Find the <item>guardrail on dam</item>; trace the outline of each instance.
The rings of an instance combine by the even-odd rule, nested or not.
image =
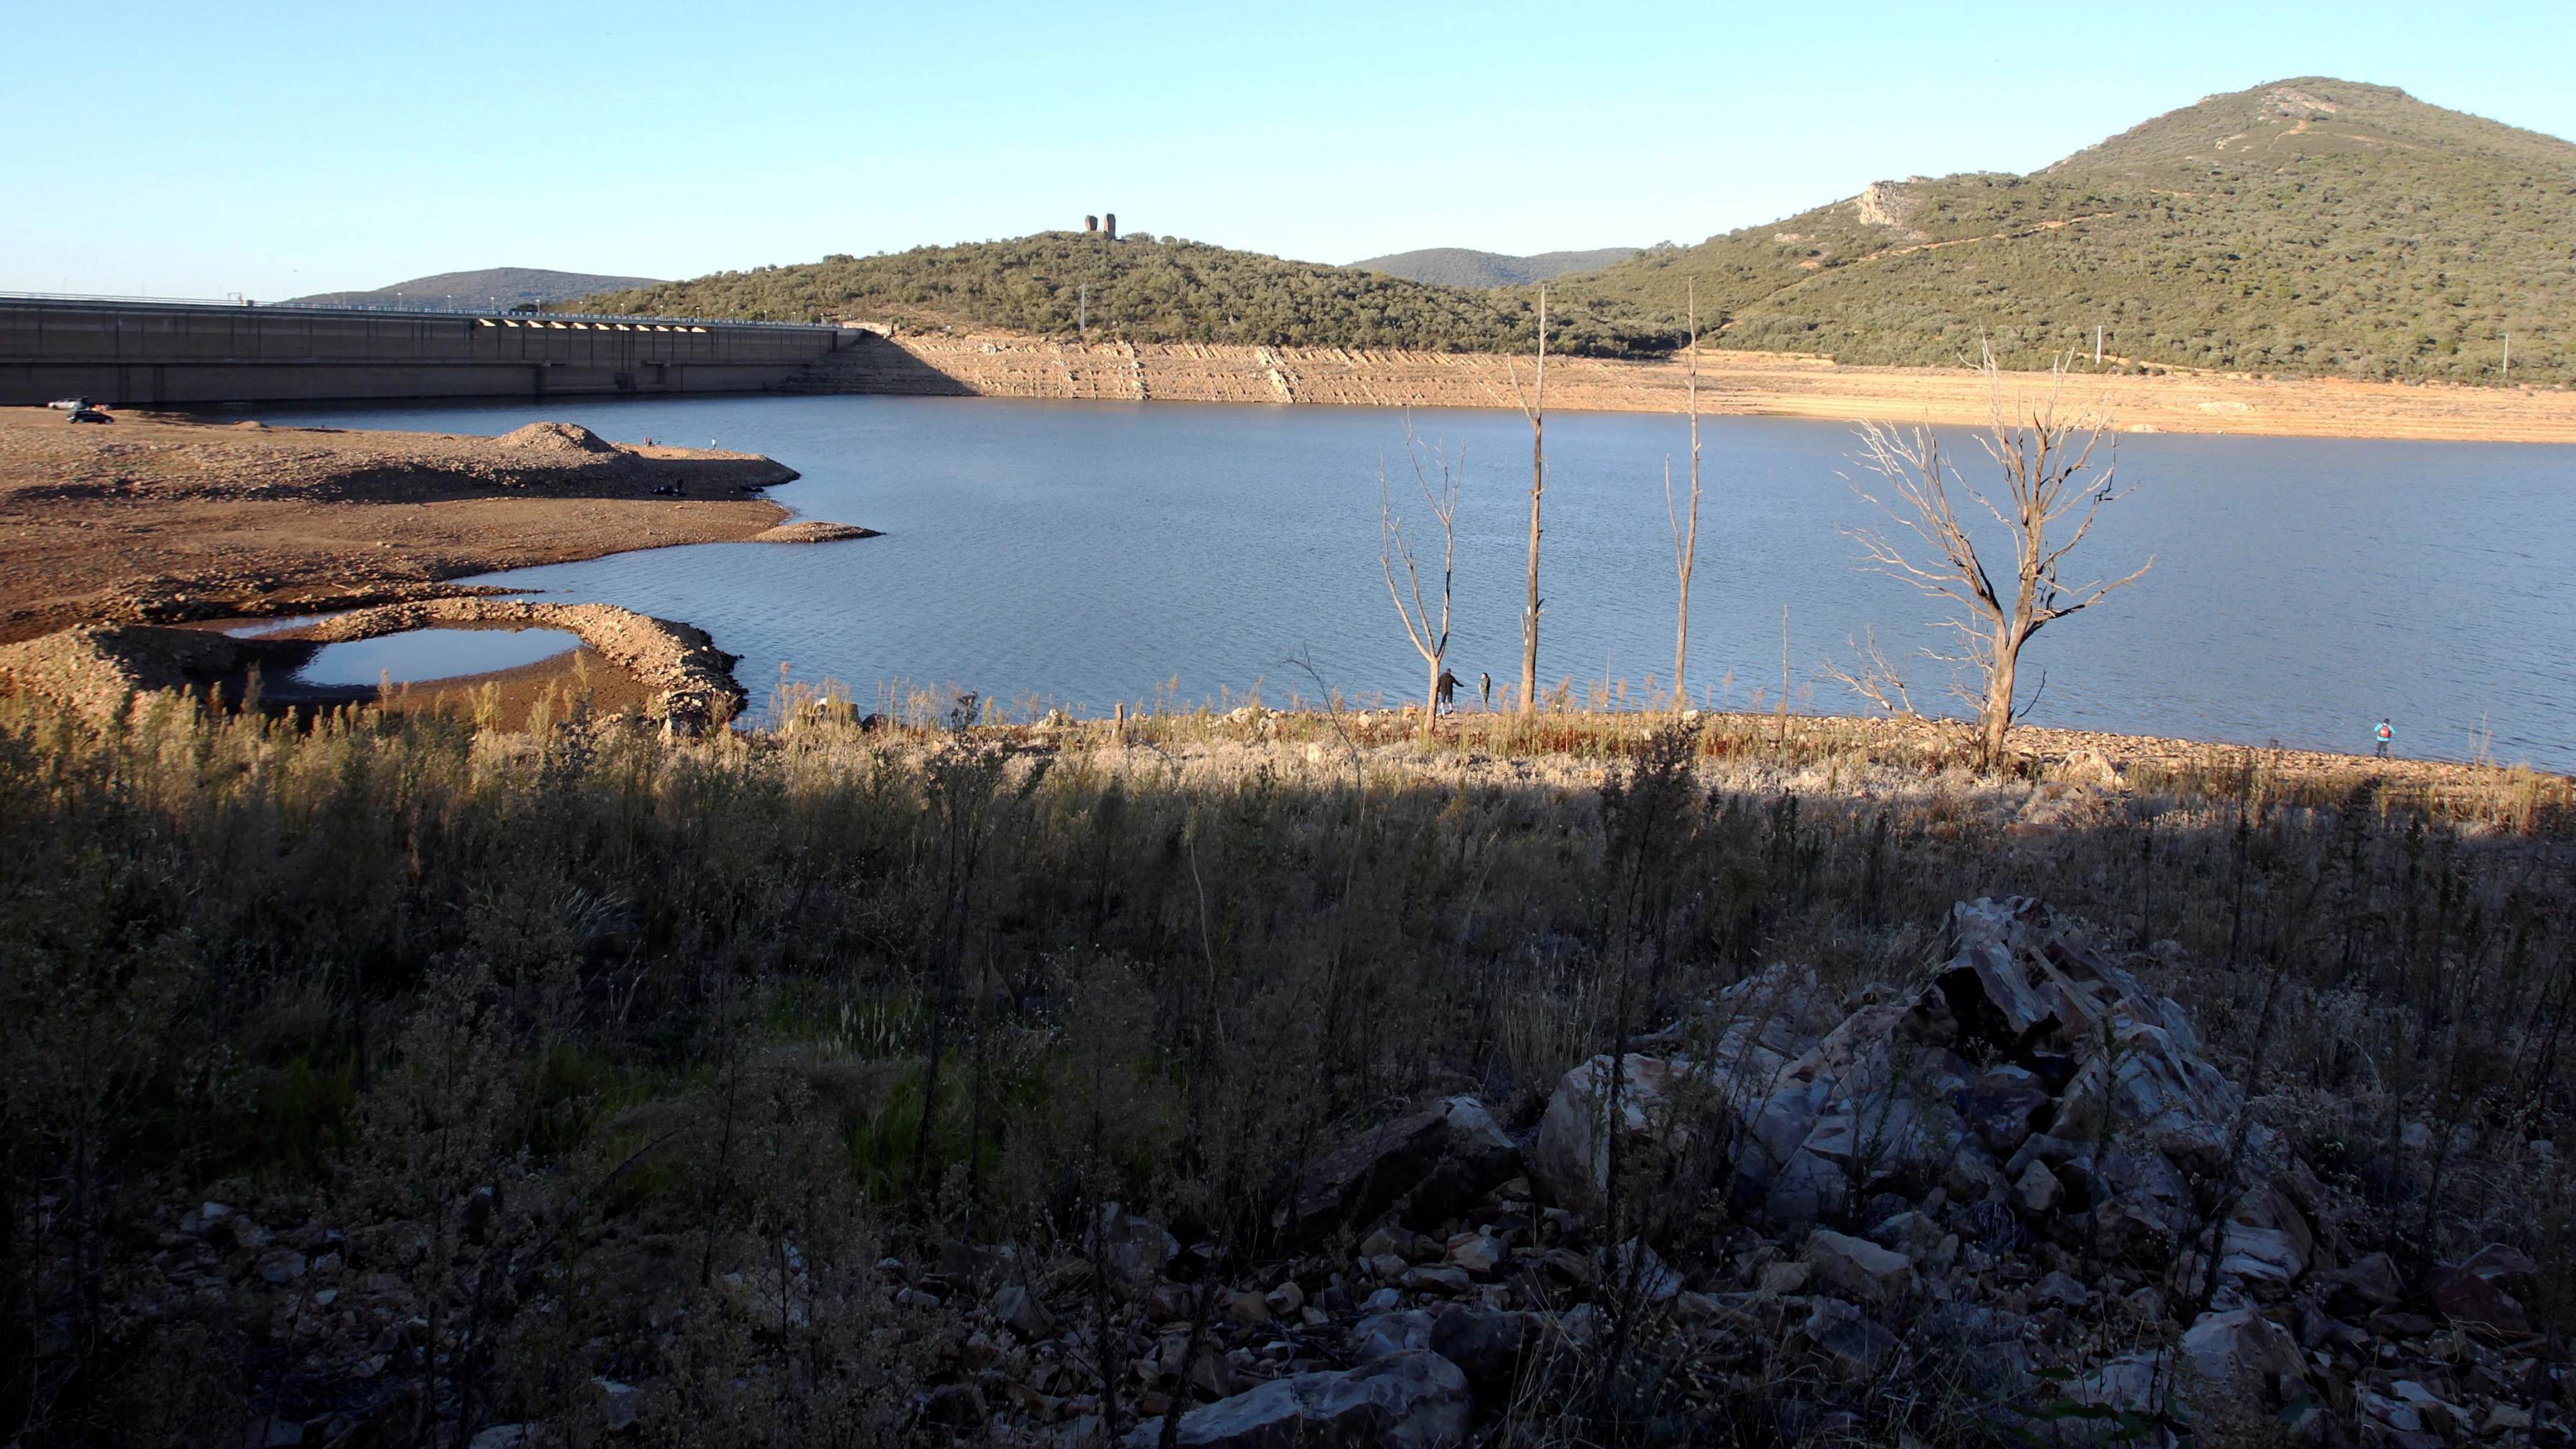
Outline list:
[[[869,334],[833,325],[514,313],[453,313],[0,296],[0,404],[36,404],[74,395],[126,406],[360,399],[644,395],[759,390],[787,379]]]

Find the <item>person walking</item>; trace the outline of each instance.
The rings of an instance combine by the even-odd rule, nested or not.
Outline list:
[[[2384,717],[2373,733],[2376,743],[2375,756],[2379,758],[2389,758],[2394,731],[2390,721]]]
[[[1454,713],[1454,694],[1460,682],[1453,673],[1444,666],[1436,682],[1435,710],[1446,709]]]

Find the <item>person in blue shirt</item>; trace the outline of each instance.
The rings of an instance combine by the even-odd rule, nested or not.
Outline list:
[[[2388,719],[2384,718],[2373,732],[2376,743],[2375,756],[2381,758],[2387,758],[2390,753],[2390,745],[2393,739],[2393,728]]]

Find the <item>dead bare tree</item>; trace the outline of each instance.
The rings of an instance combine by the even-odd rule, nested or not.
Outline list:
[[[1380,469],[1381,495],[1382,573],[1411,642],[1426,662],[1428,679],[1422,729],[1423,739],[1430,740],[1441,694],[1450,629],[1456,517],[1463,484],[1464,449],[1454,461],[1439,444],[1422,444],[1407,423],[1405,449],[1423,499],[1443,531],[1438,617],[1436,626],[1424,597],[1421,567],[1403,531],[1403,520],[1394,512],[1383,460]],[[1400,589],[1393,572],[1399,561],[1406,572],[1406,585]]]
[[[1864,423],[1859,466],[1885,480],[1884,500],[1854,480],[1854,489],[1929,549],[1918,560],[1874,527],[1848,530],[1874,569],[1960,606],[1963,616],[1944,621],[1962,640],[1960,653],[1933,657],[1966,669],[1974,685],[1955,690],[1977,709],[1979,768],[1992,770],[2003,758],[2006,734],[2014,719],[2019,652],[2041,627],[2090,606],[2149,571],[2155,559],[2122,579],[2069,586],[2060,579],[2063,560],[2085,539],[2103,506],[2127,494],[2113,489],[2116,463],[2094,466],[2092,456],[2112,427],[2108,416],[2091,409],[2061,411],[2068,357],[2055,358],[2047,391],[2036,400],[2007,397],[2000,372],[1989,354],[1983,365],[1989,400],[1989,423],[1977,440],[2000,471],[2003,487],[1994,499],[1976,490],[1943,458],[1935,431],[1919,426],[1902,433],[1882,423]],[[1954,485],[2006,527],[2015,559],[2007,593],[1990,574],[1951,491]],[[2050,528],[2071,515],[2080,519],[2062,542],[2051,543]]]
[[[1533,397],[1522,398],[1515,368],[1509,370],[1514,392],[1533,432],[1533,477],[1530,494],[1527,599],[1523,620],[1523,657],[1520,710],[1525,715],[1535,715],[1538,704],[1537,650],[1541,601],[1539,581],[1541,538],[1541,509],[1546,473],[1543,438],[1545,345],[1547,329],[1546,288],[1542,282],[1538,294],[1536,378]]]
[[[1674,514],[1669,457],[1666,464],[1665,487],[1669,519],[1675,532],[1678,591],[1676,653],[1671,687],[1675,711],[1687,707],[1685,673],[1686,669],[1690,587],[1696,556],[1696,540],[1701,504],[1701,453],[1697,399],[1698,386],[1695,287],[1694,281],[1686,289],[1689,335],[1688,409],[1690,426],[1690,489],[1687,528]]]

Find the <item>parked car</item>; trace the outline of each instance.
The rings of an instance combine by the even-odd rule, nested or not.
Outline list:
[[[114,420],[105,410],[84,405],[69,412],[68,421],[73,424],[86,423],[107,424]]]

